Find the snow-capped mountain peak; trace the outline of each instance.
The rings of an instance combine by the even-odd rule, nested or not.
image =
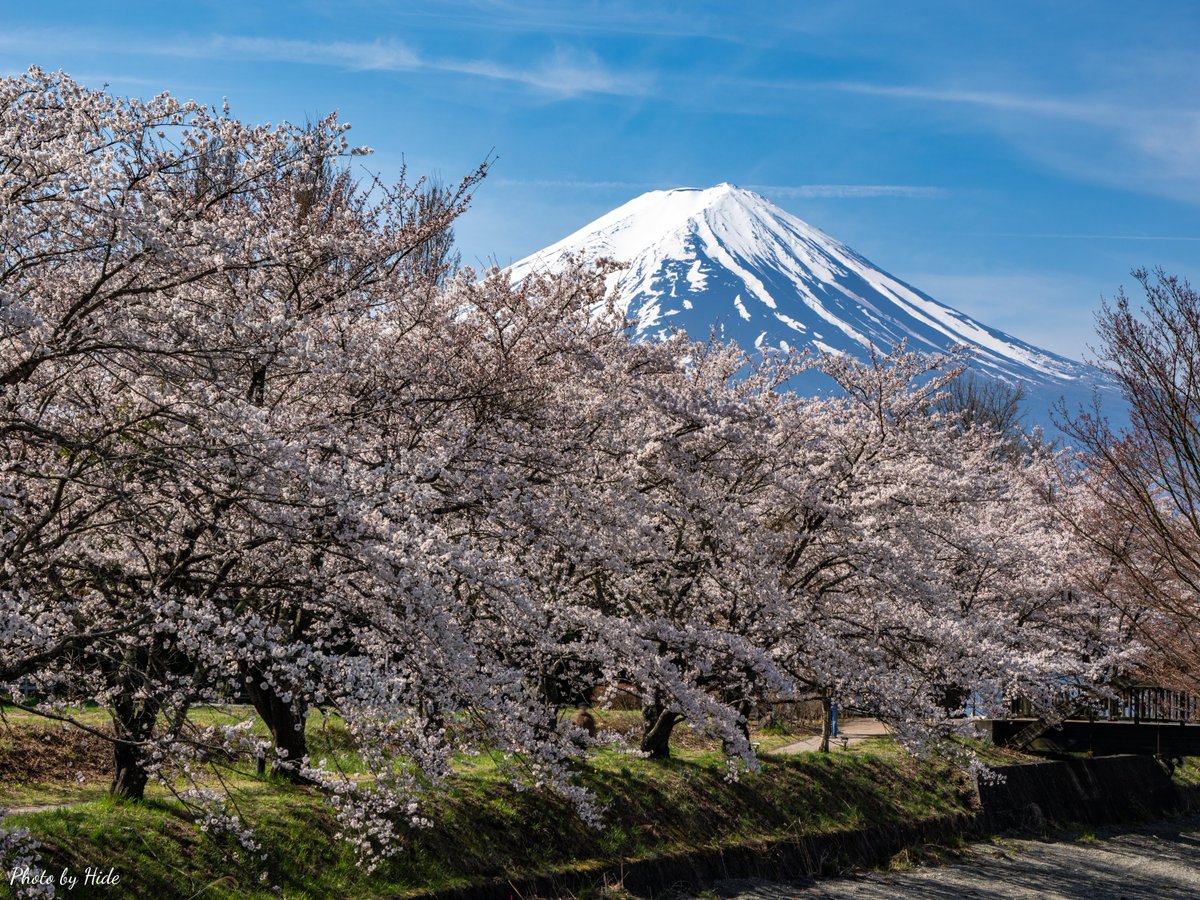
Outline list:
[[[1094,368],[1041,349],[981,323],[884,272],[843,243],[749,191],[724,182],[708,189],[655,190],[637,197],[554,244],[514,264],[509,271],[516,281],[534,271],[561,269],[569,255],[591,261],[605,257],[616,260],[621,268],[608,277],[628,313],[637,319],[638,335],[649,338],[670,328],[681,328],[694,338],[705,338],[714,327],[746,348],[767,346],[810,347],[818,351],[865,356],[871,345],[885,351],[903,339],[912,350],[939,352],[964,344],[972,353],[972,366],[988,376],[1026,385],[1034,418],[1044,423],[1048,407],[1063,394],[1070,403],[1089,400],[1094,384],[1109,392],[1105,377]]]

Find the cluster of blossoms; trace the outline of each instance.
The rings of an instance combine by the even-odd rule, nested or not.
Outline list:
[[[41,867],[38,853],[39,845],[27,829],[11,829],[0,829],[0,870],[9,889],[17,896],[31,900],[35,898],[50,898],[56,896],[56,876]]]
[[[867,364],[784,354],[756,361],[720,342],[633,343],[597,272],[581,268],[512,285],[503,272],[448,274],[436,246],[483,170],[431,203],[423,186],[357,180],[338,161],[352,152],[334,116],[307,127],[251,127],[220,111],[162,96],[141,103],[82,88],[65,76],[36,71],[0,81],[0,680],[12,702],[64,720],[85,700],[111,713],[115,792],[130,796],[236,753],[264,752],[278,774],[322,787],[367,855],[395,846],[406,828],[422,825],[420,797],[447,777],[453,753],[486,747],[520,780],[587,802],[572,782],[572,765],[591,738],[560,713],[619,689],[640,697],[646,722],[640,751],[662,756],[679,721],[720,737],[733,760],[755,765],[746,725],[758,702],[779,697],[841,697],[873,709],[916,745],[946,732],[970,695],[1051,697],[1063,678],[1093,680],[1112,664],[1113,622],[1072,577],[1093,564],[1055,523],[1056,456],[1007,452],[1006,437],[934,410],[958,363],[898,351]],[[308,754],[305,724],[312,714],[337,713],[371,777],[350,777]],[[247,696],[271,732],[265,751],[245,729],[198,729],[188,709]],[[843,390],[825,399],[791,395],[786,380],[806,366],[821,366]],[[209,821],[253,841],[219,796],[196,792],[180,798],[209,808]]]

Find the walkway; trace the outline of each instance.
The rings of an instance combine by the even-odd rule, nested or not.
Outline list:
[[[847,719],[839,722],[839,737],[830,739],[830,750],[843,749],[850,744],[859,743],[869,738],[886,737],[891,733],[886,725],[875,719],[863,718],[859,719]],[[818,735],[776,749],[770,752],[778,754],[791,754],[820,750],[822,737]]]

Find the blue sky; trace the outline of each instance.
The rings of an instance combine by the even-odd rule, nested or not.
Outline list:
[[[66,71],[86,84],[134,95],[171,93],[216,104],[228,96],[236,115],[255,121],[305,120],[338,108],[356,141],[377,149],[365,165],[389,176],[406,160],[411,174],[435,173],[452,182],[492,154],[496,163],[456,231],[465,263],[506,263],[544,246],[647,189],[731,182],[749,187],[850,245],[893,274],[989,324],[1076,358],[1093,339],[1092,312],[1141,266],[1160,266],[1200,282],[1200,4],[1192,0],[944,2],[570,2],[559,0],[490,0],[331,2],[20,3],[0,0],[0,74],[16,74],[31,64]]]

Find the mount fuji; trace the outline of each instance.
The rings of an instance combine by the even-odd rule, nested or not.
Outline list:
[[[516,281],[535,271],[559,271],[571,256],[589,262],[608,256],[621,267],[609,275],[609,285],[628,314],[635,319],[637,336],[651,339],[677,327],[696,339],[706,339],[713,329],[747,349],[774,346],[865,357],[872,346],[884,352],[904,340],[910,350],[935,353],[960,345],[970,350],[970,367],[983,375],[1026,388],[1027,424],[1051,425],[1050,407],[1064,397],[1070,410],[1090,403],[1095,388],[1110,416],[1124,405],[1110,378],[1093,367],[1044,350],[977,321],[883,271],[849,247],[748,190],[724,183],[711,188],[651,191],[628,202],[562,240],[510,266],[510,276]],[[800,384],[796,390],[820,389],[817,385]]]

